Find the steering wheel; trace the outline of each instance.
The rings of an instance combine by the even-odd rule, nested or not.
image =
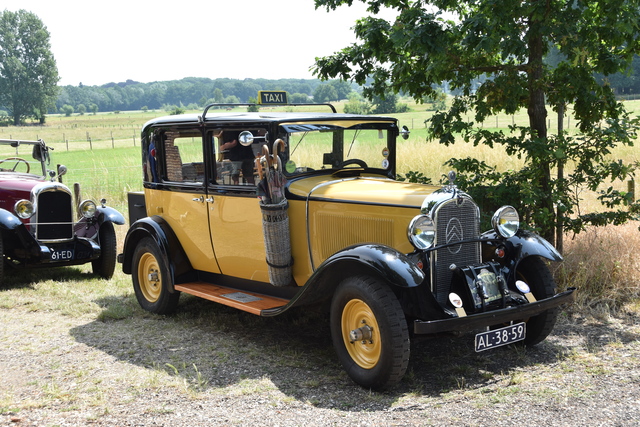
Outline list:
[[[15,160],[16,162],[15,166],[10,170],[14,172],[15,172],[17,167],[20,162],[24,162],[27,168],[26,173],[30,173],[30,164],[24,158],[18,157],[10,157],[0,160],[0,164],[4,163],[5,162]]]
[[[340,168],[345,168],[345,167],[350,165],[354,165],[354,164],[363,168],[367,168],[368,167],[366,163],[362,160],[358,159],[348,159],[350,160],[346,160],[341,163]]]

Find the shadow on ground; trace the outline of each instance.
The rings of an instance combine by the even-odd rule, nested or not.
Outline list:
[[[241,387],[245,380],[267,380],[283,393],[300,401],[310,403],[317,407],[355,411],[387,409],[408,393],[426,398],[437,397],[455,390],[489,388],[516,372],[529,370],[536,365],[554,365],[566,358],[575,346],[582,346],[587,339],[593,352],[613,340],[631,341],[640,338],[634,334],[623,336],[605,324],[599,325],[596,331],[592,325],[562,316],[554,334],[550,339],[532,348],[518,346],[504,347],[481,353],[474,353],[473,334],[412,339],[410,366],[402,382],[390,390],[380,393],[373,393],[354,384],[342,369],[333,351],[327,319],[321,310],[296,309],[275,318],[263,318],[183,294],[177,313],[171,316],[158,316],[136,309],[131,317],[110,321],[96,321],[77,327],[70,332],[77,340],[125,362],[182,376],[198,393],[228,387]],[[111,296],[108,301],[96,301],[102,308],[117,303]]]

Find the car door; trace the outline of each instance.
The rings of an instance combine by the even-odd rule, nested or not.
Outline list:
[[[205,231],[208,227],[210,211],[214,208],[208,196],[206,182],[210,173],[207,168],[203,146],[202,131],[198,128],[164,127],[155,130],[150,150],[158,150],[153,161],[158,161],[159,185],[146,189],[147,213],[151,215],[158,215],[168,222],[188,257],[193,268],[208,272],[219,273],[220,269],[217,263],[210,235]]]
[[[262,232],[262,218],[256,193],[257,173],[255,169],[255,159],[259,156],[261,147],[264,143],[264,138],[257,138],[243,150],[244,154],[235,155],[230,153],[234,138],[239,145],[237,140],[239,132],[247,128],[225,127],[208,132],[205,137],[215,160],[215,180],[209,185],[208,194],[211,199],[209,213],[210,233],[219,266],[223,274],[240,278],[265,282],[269,282]],[[255,136],[265,132],[258,129],[250,129]]]

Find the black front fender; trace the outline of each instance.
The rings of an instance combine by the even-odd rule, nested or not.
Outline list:
[[[512,237],[507,239],[500,237],[495,231],[485,232],[481,238],[496,242],[502,241],[507,243],[512,248],[513,254],[513,259],[517,265],[523,259],[532,256],[539,256],[549,260],[558,262],[563,260],[562,256],[551,243],[535,233],[521,229]]]
[[[125,222],[124,216],[120,212],[113,208],[105,206],[105,207],[99,206],[101,207],[97,207],[99,222],[100,224],[106,221],[108,221],[122,226]]]
[[[123,253],[118,257],[123,266],[123,272],[127,274],[132,274],[133,256],[136,247],[140,240],[146,237],[152,238],[155,242],[166,261],[170,271],[171,276],[171,283],[175,283],[175,278],[181,274],[191,271],[192,267],[186,255],[175,234],[167,222],[160,217],[154,216],[143,218],[132,224],[126,235],[124,244]]]
[[[417,267],[417,265],[404,254],[390,247],[378,244],[364,244],[349,247],[340,251],[326,259],[318,268],[309,280],[313,280],[315,276],[322,276],[327,269],[339,269],[342,273],[350,271],[349,267],[363,269],[376,275],[393,285],[404,288],[415,287],[421,284],[425,277],[425,273]]]
[[[379,277],[391,285],[403,288],[411,288],[419,286],[425,280],[425,273],[421,270],[404,254],[384,245],[372,244],[364,244],[351,246],[340,251],[325,260],[315,271],[304,286],[284,309],[272,310],[265,310],[262,314],[268,316],[278,314],[287,309],[294,306],[313,304],[331,298],[335,290],[341,281],[348,276],[353,275],[369,274]]]
[[[0,208],[0,228],[7,230],[15,230],[23,224],[15,215],[8,211]]]

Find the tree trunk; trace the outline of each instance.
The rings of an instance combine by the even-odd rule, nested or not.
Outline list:
[[[544,71],[543,67],[544,41],[541,28],[542,22],[531,17],[529,27],[528,39],[529,51],[529,68],[528,75],[530,96],[528,106],[528,113],[530,125],[533,134],[532,137],[544,142],[547,138],[547,126],[546,122],[547,114],[545,102]],[[550,163],[542,159],[532,157],[532,165],[538,167],[539,175],[539,186],[542,192],[543,196],[538,205],[539,211],[548,213],[551,217],[547,224],[555,224],[555,215],[551,193],[551,168]],[[555,227],[546,227],[541,233],[544,238],[553,244],[555,239]]]
[[[559,206],[556,212],[556,240],[555,245],[557,250],[562,254],[563,252],[563,213]],[[557,133],[560,138],[563,132],[564,108],[564,104],[558,105],[558,122]],[[558,163],[557,178],[559,183],[563,183],[564,177],[564,161],[560,159]],[[564,185],[561,186],[564,188]]]

